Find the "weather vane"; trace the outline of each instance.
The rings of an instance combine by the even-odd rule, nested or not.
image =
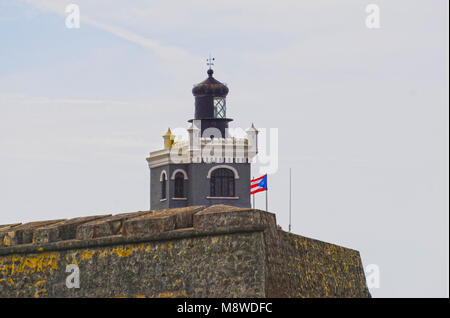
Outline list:
[[[209,54],[209,58],[207,60],[207,67],[208,65],[210,70],[211,68],[214,64],[213,61],[216,59],[212,57],[211,58],[211,54]]]

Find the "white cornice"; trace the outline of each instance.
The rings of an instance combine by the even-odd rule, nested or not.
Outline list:
[[[253,149],[249,149],[249,143],[247,139],[239,138],[201,138],[199,137],[192,141],[186,140],[182,140],[174,143],[171,148],[158,150],[151,152],[147,160],[150,168],[154,168],[170,164],[180,164],[199,163],[203,162],[208,163],[244,163],[251,162],[258,152]],[[214,148],[215,155],[210,156],[209,153]],[[179,151],[187,156],[178,156]]]

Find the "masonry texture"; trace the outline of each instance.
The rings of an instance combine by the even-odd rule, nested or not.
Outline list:
[[[209,207],[201,206],[120,214],[115,216],[107,215],[21,224],[0,225],[0,297],[370,297],[366,284],[359,252],[346,248],[285,232],[277,226],[274,214],[258,210],[221,205],[214,205]],[[80,277],[80,288],[68,288],[65,281],[71,272],[66,272],[66,267],[71,264],[78,265]]]

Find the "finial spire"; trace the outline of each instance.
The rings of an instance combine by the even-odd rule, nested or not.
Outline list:
[[[209,70],[211,70],[213,65],[214,65],[213,61],[216,59],[213,57],[211,57],[211,54],[209,54],[209,58],[207,60],[207,65],[209,68]]]
[[[169,127],[167,131],[163,136],[164,141],[164,145],[165,149],[170,149],[172,146],[174,142],[174,137],[175,137],[172,133],[170,127]]]

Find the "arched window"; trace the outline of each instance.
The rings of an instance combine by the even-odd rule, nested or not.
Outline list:
[[[164,169],[161,173],[160,177],[161,187],[161,200],[163,200],[167,198],[167,174]]]
[[[166,183],[166,179],[163,179],[161,182],[161,200],[165,199],[167,198]]]
[[[235,179],[233,171],[229,169],[225,168],[220,168],[211,172],[210,183],[210,197],[235,197]]]
[[[177,198],[184,198],[184,181],[185,177],[183,173],[181,172],[177,172],[175,175],[175,186],[174,197]]]

